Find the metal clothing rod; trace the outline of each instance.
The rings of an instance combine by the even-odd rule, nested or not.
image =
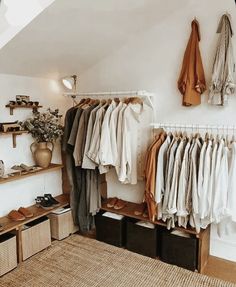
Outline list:
[[[187,129],[194,130],[192,129],[201,130],[224,130],[226,131],[231,130],[236,131],[236,125],[207,125],[189,124],[183,124],[165,123],[152,123],[151,125],[154,129],[163,128],[177,129],[178,128],[183,129]]]
[[[134,96],[145,96],[152,97],[153,95],[153,94],[146,91],[145,91],[139,90],[141,91],[120,91],[102,92],[90,92],[72,93],[65,93],[65,95],[73,98],[80,97],[93,97],[93,96],[97,97],[102,96],[100,97],[109,96],[129,96],[127,95]]]

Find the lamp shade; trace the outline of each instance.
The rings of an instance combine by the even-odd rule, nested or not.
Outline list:
[[[74,90],[72,89],[76,90],[76,82],[77,76],[75,75],[72,76],[64,77],[62,80],[63,85],[68,89],[70,90]]]

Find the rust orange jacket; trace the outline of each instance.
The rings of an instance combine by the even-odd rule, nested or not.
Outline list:
[[[161,146],[165,139],[166,135],[165,133],[161,133],[157,139],[152,143],[148,150],[148,153],[146,161],[145,174],[146,181],[145,188],[145,200],[147,204],[149,217],[150,220],[154,221],[156,217],[157,213],[157,205],[155,201],[155,191],[156,175],[156,171],[158,152]]]
[[[194,20],[191,25],[192,26],[192,30],[184,56],[183,62],[182,64],[182,68],[178,82],[178,88],[182,95],[183,95],[183,99],[182,104],[185,106],[199,105],[201,102],[201,95],[206,89],[206,84],[204,71],[201,56],[199,47],[200,37],[199,25],[198,21]]]

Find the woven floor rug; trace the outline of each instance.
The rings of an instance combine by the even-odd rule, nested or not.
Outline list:
[[[146,287],[170,287],[181,287],[185,286],[190,287],[204,287],[208,286],[213,287],[235,287],[236,285],[185,270],[176,266],[172,266],[150,258],[146,257],[90,239],[78,235],[74,235],[61,242],[54,242],[52,247],[34,256],[26,261],[15,270],[0,278],[0,287],[91,287],[95,286],[108,287],[118,286],[135,287],[139,286]]]

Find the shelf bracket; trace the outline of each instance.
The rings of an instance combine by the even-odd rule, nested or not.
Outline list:
[[[17,136],[23,134],[19,132],[20,133],[16,133],[12,134],[12,138],[13,148],[16,148],[16,138]]]
[[[13,115],[14,111],[14,108],[12,107],[10,107],[10,115]]]

